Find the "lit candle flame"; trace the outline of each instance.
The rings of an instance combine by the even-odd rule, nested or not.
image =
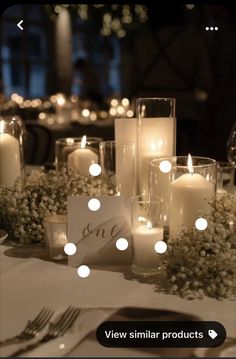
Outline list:
[[[85,148],[86,146],[87,138],[85,134],[82,138],[81,143],[81,148]]]
[[[147,227],[148,229],[152,229],[152,224],[149,220],[147,223]]]
[[[190,154],[188,154],[188,164],[187,162],[188,169],[190,174],[193,175],[194,173],[193,167],[192,158]]]

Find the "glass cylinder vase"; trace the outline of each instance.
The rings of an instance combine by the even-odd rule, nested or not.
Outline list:
[[[138,127],[138,178],[139,194],[148,194],[149,190],[149,161],[158,157],[169,156],[175,155],[176,149],[176,130],[175,107],[175,98],[139,98],[136,103],[137,107]]]
[[[209,213],[211,206],[211,201],[215,200],[216,190],[216,160],[208,158],[191,156],[184,156],[164,157],[156,159],[150,161],[150,193],[163,197],[163,222],[170,237],[175,238],[179,235],[183,227],[191,230],[195,225],[197,219]]]
[[[129,142],[104,141],[100,143],[100,163],[102,172],[102,176],[107,184],[111,195],[123,195],[127,197],[135,196],[136,192],[136,170],[135,163],[136,156],[135,143]]]
[[[22,121],[19,117],[3,116],[5,117],[0,117],[0,186],[4,186],[11,187],[14,185],[16,179],[24,176],[24,171],[23,148],[23,135],[24,129]]]
[[[64,250],[64,247],[67,242],[67,216],[65,215],[61,215],[53,214],[45,217],[43,221],[44,230],[45,238],[45,243],[49,251],[49,254],[51,258],[58,259],[62,259],[66,257]]]
[[[102,138],[94,137],[90,137],[82,136],[84,137],[72,138],[63,138],[56,141],[56,146],[55,150],[56,156],[56,167],[57,171],[61,171],[63,168],[70,169],[70,168],[75,170],[82,176],[88,177],[90,174],[89,169],[92,164],[99,163],[99,144],[102,140]]]
[[[163,199],[154,195],[139,195],[131,198],[131,226],[132,238],[133,260],[132,270],[135,274],[148,275],[154,274],[158,272],[161,264],[160,259],[160,255],[156,249],[156,246],[158,242],[163,240],[162,208]]]
[[[233,194],[234,190],[234,183],[235,169],[234,165],[228,162],[224,162],[220,161],[221,162],[217,162],[217,190],[218,192],[225,191],[229,192]]]

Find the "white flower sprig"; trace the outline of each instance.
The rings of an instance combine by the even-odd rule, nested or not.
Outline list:
[[[102,179],[82,177],[72,170],[69,171],[63,170],[59,173],[51,170],[47,173],[35,174],[28,178],[23,186],[20,180],[16,182],[14,187],[10,188],[0,186],[0,227],[6,229],[10,234],[12,238],[22,243],[44,242],[44,231],[42,223],[44,217],[50,214],[66,214],[67,210],[67,198],[69,195],[80,196],[78,195],[96,196],[108,194],[108,185]]]
[[[226,193],[217,198],[216,201],[211,203],[212,209],[210,214],[204,216],[208,222],[208,226],[206,230],[200,231],[194,228],[190,231],[183,229],[177,238],[168,240],[168,249],[164,258],[164,263],[166,270],[168,283],[170,283],[168,290],[170,293],[177,294],[188,299],[203,298],[204,295],[217,298],[231,298],[235,296],[236,286],[236,249],[232,247],[230,236],[230,221],[232,221],[233,201],[233,196]]]

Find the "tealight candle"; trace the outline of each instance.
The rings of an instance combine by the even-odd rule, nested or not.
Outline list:
[[[54,245],[56,246],[54,247],[63,247],[64,249],[64,245],[67,243],[67,238],[66,233],[62,232],[58,232],[60,233],[56,233]]]
[[[51,257],[57,259],[61,259],[65,258],[64,247],[67,242],[67,237],[66,233],[67,229],[67,220],[66,216],[62,215],[50,215],[45,218],[44,218],[43,222],[45,234],[45,240],[46,244],[49,249],[50,258]]]

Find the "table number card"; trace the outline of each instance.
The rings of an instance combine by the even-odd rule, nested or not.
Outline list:
[[[131,262],[131,244],[130,203],[123,196],[102,196],[98,198],[101,204],[99,211],[91,211],[88,207],[88,203],[91,197],[71,197],[68,197],[68,242],[76,243],[77,251],[73,256],[69,256],[69,264],[73,266],[78,266],[82,264],[126,264]],[[116,248],[116,241],[120,238],[126,238],[129,244],[127,250],[121,251]]]

